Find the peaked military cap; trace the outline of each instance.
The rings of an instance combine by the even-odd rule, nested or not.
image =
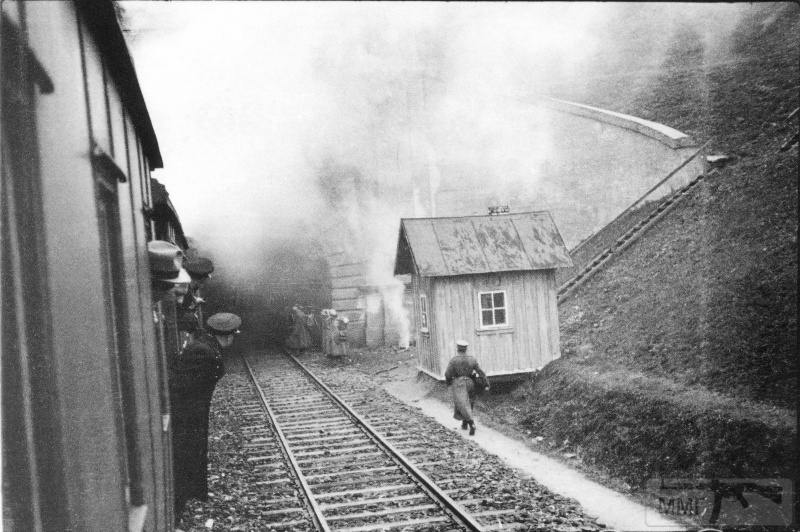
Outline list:
[[[465,341],[463,340],[459,340],[456,342],[457,350],[458,351],[466,351],[469,344]]]
[[[193,279],[201,279],[209,276],[214,270],[213,262],[209,259],[201,257],[191,259],[187,259],[184,263],[184,267]]]
[[[217,313],[208,318],[207,323],[208,328],[217,333],[226,334],[232,334],[239,331],[238,329],[242,322],[240,317],[232,313],[222,312],[221,313]]]
[[[182,268],[183,258],[183,252],[178,246],[170,242],[161,240],[154,240],[147,243],[151,274],[154,280],[176,284],[183,283],[189,283],[192,279],[187,272]]]

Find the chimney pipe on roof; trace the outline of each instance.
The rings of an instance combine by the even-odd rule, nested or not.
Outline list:
[[[502,206],[488,206],[489,216],[496,216],[500,214],[507,214],[510,212],[510,208],[507,204]]]

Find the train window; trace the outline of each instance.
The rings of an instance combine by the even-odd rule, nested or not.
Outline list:
[[[479,292],[480,315],[481,328],[504,326],[508,325],[507,316],[507,308],[506,293],[503,289],[498,291],[483,292]]]
[[[10,5],[3,2],[0,35],[0,56],[2,87],[2,109],[0,125],[0,270],[0,343],[2,347],[2,394],[3,528],[18,530],[39,530],[64,529],[67,522],[63,502],[66,498],[63,459],[55,442],[61,440],[52,363],[52,327],[50,321],[48,291],[44,265],[45,247],[40,186],[39,155],[35,115],[37,91],[46,95],[54,90],[53,83],[24,41],[25,12],[23,3],[11,4],[17,8],[14,23],[5,15]]]

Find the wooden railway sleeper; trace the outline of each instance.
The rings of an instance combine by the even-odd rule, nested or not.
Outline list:
[[[416,489],[416,485],[412,484],[397,484],[399,485],[386,486],[372,487],[328,493],[317,496],[322,499],[327,498],[334,498],[351,495],[362,494],[401,491],[411,489]]]
[[[328,448],[324,449],[295,452],[295,456],[300,457],[315,457],[313,456],[325,457],[333,455],[347,455],[352,454],[360,450],[374,449],[374,445],[359,445],[357,446],[340,446],[332,449]],[[365,453],[359,456],[369,455],[371,453]]]
[[[363,475],[367,473],[398,471],[395,465],[391,466],[382,466],[363,469],[359,470],[329,473],[324,473],[311,475],[307,475],[307,479],[311,480],[323,478],[328,478],[341,477],[351,475]]]
[[[344,528],[338,529],[338,532],[366,532],[375,531],[386,532],[387,530],[398,529],[402,529],[419,525],[427,525],[444,522],[449,518],[443,516],[441,517],[433,517],[422,519],[416,519],[394,522],[390,528],[387,528],[385,524],[370,524],[349,528]]]
[[[393,496],[390,498],[385,497],[368,499],[363,499],[352,501],[337,503],[325,503],[321,504],[322,508],[327,510],[332,509],[350,508],[362,506],[366,506],[382,504],[389,502],[410,501],[414,500],[425,499],[425,495],[420,493],[419,493],[402,496]]]
[[[364,485],[364,479],[354,478],[350,480],[330,481],[330,482],[314,484],[313,487],[316,490],[315,495],[318,497],[323,497],[327,493],[320,491],[335,488],[338,490],[343,490],[349,487],[356,488]],[[407,480],[407,477],[397,475],[395,476],[381,477],[380,482],[393,481],[398,481]]]
[[[406,507],[388,508],[383,510],[350,514],[335,515],[327,517],[327,521],[336,521],[360,519],[388,516],[395,514],[403,514],[438,509],[440,508],[434,504],[424,504],[422,505],[410,506]]]

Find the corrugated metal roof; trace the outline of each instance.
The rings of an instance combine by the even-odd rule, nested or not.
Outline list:
[[[414,273],[424,276],[443,276],[506,271],[533,270],[572,266],[572,260],[548,211],[504,215],[410,219],[402,219],[395,265],[395,275]]]

